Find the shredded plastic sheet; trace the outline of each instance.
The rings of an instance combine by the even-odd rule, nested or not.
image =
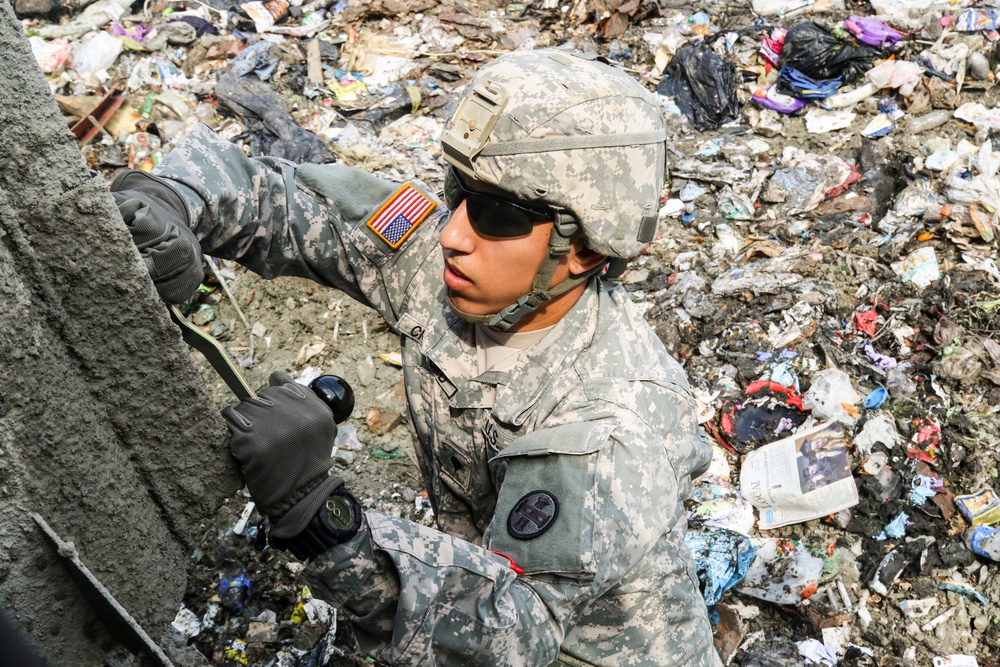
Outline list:
[[[876,351],[871,343],[865,343],[864,350],[866,354],[876,365],[879,369],[885,369],[894,367],[899,363],[896,359],[890,356],[882,354]]]
[[[791,67],[782,67],[779,72],[778,89],[780,93],[801,99],[824,99],[832,96],[838,92],[838,88],[843,84],[843,80],[839,78],[824,80],[814,79]]]
[[[822,559],[812,555],[796,541],[780,538],[772,538],[764,541],[758,549],[756,556],[743,581],[738,587],[741,593],[760,599],[782,604],[795,604],[810,597],[817,590],[824,564]]]
[[[190,638],[198,635],[202,629],[202,622],[192,611],[181,605],[174,620],[171,624],[174,629],[185,637]]]
[[[811,386],[804,396],[802,405],[804,409],[811,410],[818,419],[839,421],[846,424],[853,425],[859,416],[856,407],[862,400],[862,396],[854,389],[850,376],[843,371],[835,368],[828,368],[813,374]]]
[[[894,263],[890,266],[900,277],[903,283],[912,283],[919,288],[926,288],[931,282],[941,279],[941,274],[935,250],[930,246],[925,246],[910,254],[900,262]]]
[[[717,605],[723,594],[742,582],[757,552],[748,536],[725,529],[717,529],[710,532],[702,532],[690,531],[685,538],[685,542],[693,555],[699,580],[702,586],[703,595],[713,621],[718,622]]]
[[[883,596],[887,596],[889,588],[895,583],[908,563],[908,561],[904,553],[897,548],[892,550],[883,557],[878,566],[871,580],[868,585],[875,592]]]
[[[874,337],[877,328],[878,314],[874,308],[861,312],[854,312],[854,318],[855,330],[865,333],[870,337]]]
[[[906,618],[920,618],[928,615],[937,606],[938,602],[936,597],[927,598],[903,600],[899,602],[900,609]]]
[[[797,393],[799,388],[798,384],[798,380],[796,376],[786,363],[778,363],[772,370],[770,376],[770,380],[783,386],[792,389]]]
[[[976,32],[984,30],[997,30],[1000,23],[1000,10],[993,8],[970,8],[961,12],[958,16],[955,25],[956,30],[960,32]]]
[[[910,502],[917,506],[923,505],[929,497],[936,495],[937,491],[934,487],[935,482],[934,478],[916,474],[911,482],[911,487],[909,495]]]
[[[708,470],[693,482],[693,499],[687,504],[689,525],[692,531],[701,530],[705,531],[726,530],[748,535],[753,529],[755,521],[752,507],[737,489],[731,480],[732,473],[730,465],[725,453],[721,448],[716,446],[713,450],[713,456]]]
[[[939,584],[938,589],[948,591],[960,594],[971,600],[978,602],[986,606],[988,606],[986,599],[979,593],[972,588],[948,582]]]
[[[912,95],[916,86],[920,84],[925,68],[914,62],[889,60],[868,71],[865,75],[868,80],[881,89],[887,88],[898,89],[900,94],[905,97]]]

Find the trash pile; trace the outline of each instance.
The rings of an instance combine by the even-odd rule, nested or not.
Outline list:
[[[1000,291],[996,241],[998,171],[995,74],[997,32],[989,11],[949,3],[873,3],[868,16],[826,3],[754,3],[755,16],[729,13],[698,34],[684,20],[645,33],[657,65],[650,73],[667,113],[677,118],[668,145],[671,180],[661,208],[662,233],[626,276],[627,286],[673,354],[684,362],[700,403],[702,424],[716,445],[716,457],[689,504],[690,540],[710,610],[718,620],[717,647],[733,665],[999,664],[996,564],[997,485]]]
[[[439,132],[462,85],[478,66],[511,49],[559,46],[600,52],[655,90],[668,117],[668,177],[660,213],[660,233],[624,276],[626,287],[673,355],[684,363],[717,455],[689,503],[690,541],[723,658],[733,665],[1000,665],[1000,503],[997,458],[1000,451],[1000,268],[997,264],[1000,182],[1000,90],[996,85],[1000,10],[941,0],[763,0],[702,3],[696,13],[667,3],[541,2],[251,1],[16,0],[34,53],[90,166],[108,175],[122,167],[150,169],[197,123],[206,123],[253,155],[357,165],[396,181],[416,177],[440,186]],[[335,455],[339,469],[372,507],[431,523],[408,447],[392,338],[373,316],[338,295],[295,280],[264,283],[224,263],[189,313],[222,340],[259,384],[272,369],[292,370],[306,381],[320,372],[337,372],[359,387],[359,409]],[[320,665],[352,659],[350,635],[329,609],[294,582],[297,563],[254,547],[259,518],[245,498],[234,499],[191,559],[191,587],[176,626],[213,664]]]

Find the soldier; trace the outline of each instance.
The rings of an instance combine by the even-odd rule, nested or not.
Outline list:
[[[339,477],[329,475],[335,425],[325,404],[294,383],[280,383],[224,412],[249,490],[269,520],[269,544],[309,562],[304,575],[314,594],[340,607],[353,623],[364,651],[392,665],[720,665],[691,556],[684,542],[686,522],[682,501],[710,459],[710,447],[700,434],[687,379],[620,287],[610,282],[654,235],[665,161],[663,120],[654,97],[629,76],[598,60],[552,50],[511,53],[482,68],[467,86],[441,140],[448,166],[443,206],[422,183],[390,184],[358,169],[246,158],[239,149],[200,126],[159,164],[154,176],[129,171],[114,181],[115,197],[163,298],[177,302],[189,296],[201,281],[200,252],[237,260],[263,276],[298,275],[332,286],[377,310],[400,335],[410,422],[438,530],[362,509]]]

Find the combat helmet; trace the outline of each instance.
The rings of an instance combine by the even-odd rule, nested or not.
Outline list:
[[[636,81],[601,58],[552,49],[508,53],[480,69],[466,87],[455,112],[444,128],[442,146],[445,159],[470,179],[493,186],[522,202],[543,204],[558,212],[546,257],[535,276],[532,292],[495,315],[479,317],[458,312],[469,321],[482,321],[492,328],[504,331],[546,301],[576,286],[600,270],[613,279],[624,270],[625,262],[654,237],[665,165],[665,131],[661,111],[652,94]],[[582,276],[573,276],[550,289],[548,285],[561,256],[570,250],[570,238],[577,229],[582,229],[587,247],[612,259]]]

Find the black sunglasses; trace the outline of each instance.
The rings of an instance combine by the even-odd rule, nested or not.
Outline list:
[[[445,202],[448,208],[454,212],[464,199],[467,203],[467,211],[470,222],[475,231],[485,236],[508,238],[523,236],[530,233],[534,224],[556,220],[556,211],[533,209],[499,197],[470,191],[462,184],[454,166],[450,166],[446,175],[444,188]]]

